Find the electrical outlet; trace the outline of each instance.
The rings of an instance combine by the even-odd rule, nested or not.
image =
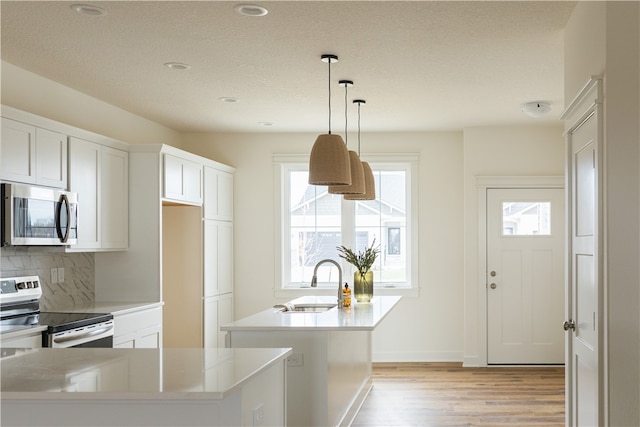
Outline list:
[[[292,353],[287,359],[287,366],[303,366],[304,362],[303,353]]]
[[[51,283],[54,284],[58,283],[58,269],[56,268],[51,268]]]
[[[58,283],[64,283],[65,277],[64,267],[58,267],[57,271]]]
[[[257,426],[262,425],[264,418],[264,408],[263,404],[260,404],[260,405],[254,408],[253,411],[253,426]]]

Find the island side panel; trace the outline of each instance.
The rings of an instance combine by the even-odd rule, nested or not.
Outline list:
[[[260,330],[258,331],[228,331],[229,344],[233,348],[255,348],[292,347],[292,351],[287,368],[287,397],[286,401],[288,425],[297,426],[329,426],[328,413],[327,388],[328,377],[327,346],[327,331],[270,331]]]
[[[245,426],[261,425],[266,426],[284,426],[288,425],[286,410],[286,395],[287,363],[285,358],[260,374],[242,389],[242,425]]]
[[[372,386],[371,372],[372,366],[372,334],[368,331],[329,331],[328,336],[328,413],[329,426],[350,425]]]
[[[237,392],[223,401],[200,400],[196,401],[176,400],[139,400],[115,399],[93,400],[30,400],[10,400],[2,399],[2,425],[19,426],[57,426],[78,427],[101,426],[185,426],[242,426],[240,414],[241,392]]]

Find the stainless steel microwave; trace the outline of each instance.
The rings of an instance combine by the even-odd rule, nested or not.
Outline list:
[[[1,187],[2,202],[1,207],[2,219],[1,223],[2,235],[2,246],[53,245],[72,245],[77,244],[78,223],[78,194],[56,189],[19,184],[3,183]]]

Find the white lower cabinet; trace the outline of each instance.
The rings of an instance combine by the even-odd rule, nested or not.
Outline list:
[[[160,348],[162,345],[162,307],[155,308],[120,314],[114,314],[114,320],[115,326],[113,344],[113,348]]]
[[[233,322],[233,295],[232,293],[217,296],[204,298],[204,348],[225,347],[225,338],[226,332],[220,330],[220,326]]]
[[[41,331],[36,333],[33,333],[21,335],[10,338],[1,338],[1,346],[7,348],[11,347],[14,348],[42,348],[42,335]]]
[[[76,250],[120,250],[128,248],[128,152],[105,146],[78,138],[71,137],[69,142],[70,146],[69,155],[69,190],[78,193],[80,207],[79,218],[78,244],[71,249]]]

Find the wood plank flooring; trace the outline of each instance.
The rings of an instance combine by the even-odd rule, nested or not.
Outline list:
[[[352,426],[501,426],[514,425],[521,426],[565,426],[564,367],[512,367],[462,368],[460,363],[376,363],[373,367],[373,387]]]

